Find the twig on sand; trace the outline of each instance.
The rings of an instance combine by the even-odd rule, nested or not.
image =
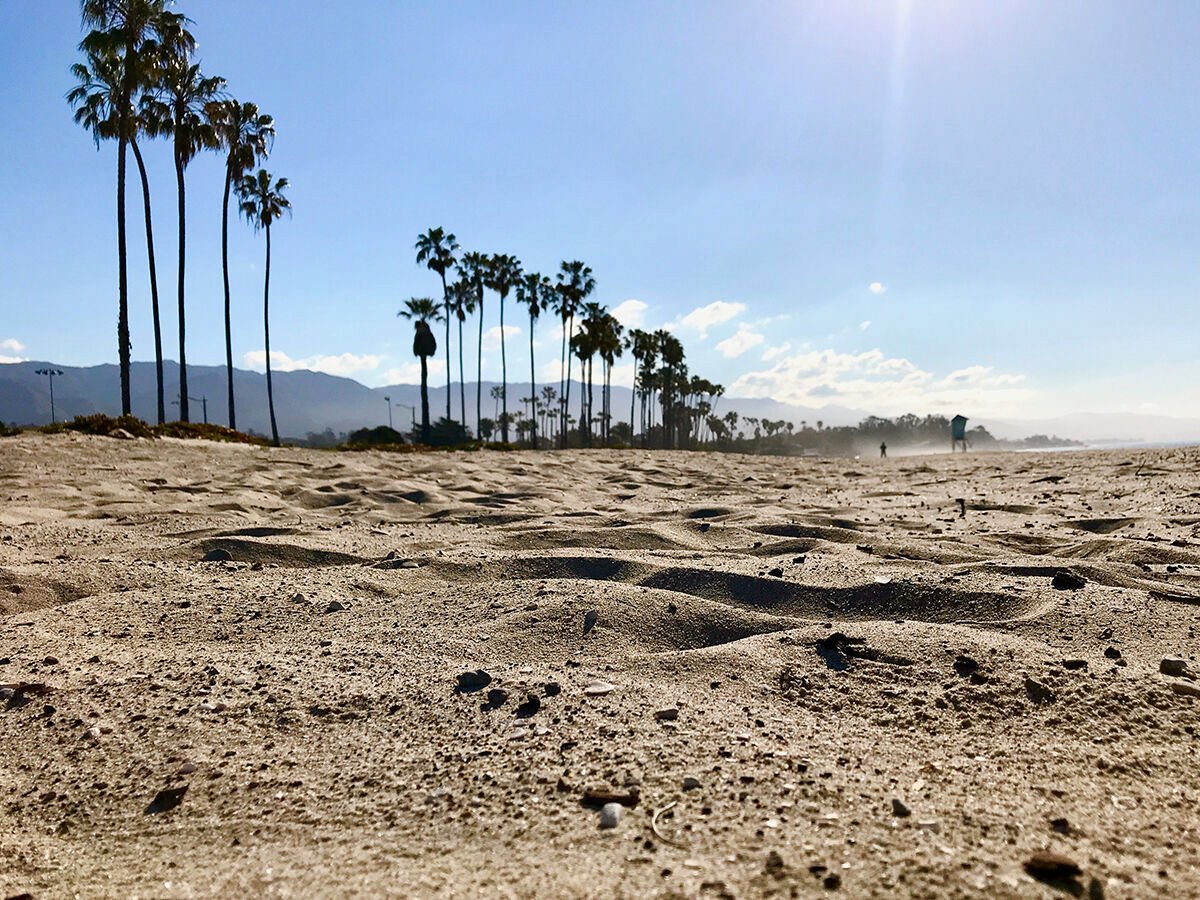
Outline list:
[[[651,823],[651,829],[654,835],[659,838],[662,842],[681,849],[686,848],[684,844],[671,837],[669,837],[659,830],[658,821],[660,816],[673,808],[677,805],[677,801],[672,801],[664,806],[655,810],[652,816]]]
[[[1195,605],[1200,605],[1200,595],[1175,593],[1155,590],[1150,590],[1149,595],[1152,599],[1162,601],[1172,602]]]

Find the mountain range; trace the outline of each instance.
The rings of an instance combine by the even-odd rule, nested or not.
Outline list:
[[[403,384],[372,388],[352,379],[307,370],[273,372],[277,416],[281,435],[295,439],[330,430],[336,434],[389,423],[389,397],[393,424],[402,431],[419,416],[420,386]],[[49,378],[37,374],[37,369],[53,368],[63,373],[54,379],[54,412],[59,420],[93,413],[120,414],[119,373],[117,365],[74,367],[35,361],[0,364],[0,422],[27,425],[47,424],[51,420]],[[972,418],[972,425],[983,424],[995,437],[1015,440],[1037,433],[1094,443],[1113,442],[1200,443],[1200,419],[1124,413],[1090,414],[1081,413],[1045,419]],[[721,397],[716,405],[718,415],[734,409],[741,417],[751,416],[831,427],[856,424],[871,413],[841,406],[803,407],[769,399]],[[226,376],[224,366],[188,366],[192,421],[203,421],[206,404],[208,421],[226,425]],[[242,431],[269,432],[264,374],[235,368],[238,424]],[[148,421],[155,420],[155,364],[135,361],[130,369],[133,414]],[[628,421],[631,395],[628,388],[613,386],[614,421]],[[430,386],[431,417],[445,415],[446,385]],[[178,397],[178,364],[166,360],[164,374],[168,396]],[[482,383],[484,416],[495,417],[495,403],[490,393],[496,382]],[[475,382],[466,383],[467,424],[475,422]],[[529,382],[509,382],[509,397],[518,398],[529,396]],[[583,387],[573,380],[571,390],[571,413],[577,416]],[[452,386],[453,417],[460,418],[458,382]],[[178,406],[168,406],[168,419],[178,418]],[[510,400],[510,412],[519,404]]]

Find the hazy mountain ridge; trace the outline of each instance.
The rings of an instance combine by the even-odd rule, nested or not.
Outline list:
[[[337,433],[388,422],[386,396],[392,399],[394,424],[401,429],[419,415],[420,385],[399,384],[372,389],[353,379],[306,370],[274,372],[277,413],[281,435],[297,438],[329,429]],[[55,406],[58,419],[94,413],[119,414],[119,374],[117,365],[74,367],[31,361],[0,365],[0,422],[37,425],[50,422],[49,380],[35,371],[51,365],[65,374],[55,378]],[[1200,419],[1128,413],[1078,414],[1041,419],[971,417],[971,426],[982,425],[998,438],[1015,440],[1037,433],[1090,442],[1119,441],[1173,442],[1200,441]],[[799,429],[801,422],[828,427],[856,424],[871,413],[844,407],[807,408],[765,398],[720,397],[715,405],[718,416],[734,409],[739,415],[790,421]],[[226,424],[226,378],[224,366],[188,366],[192,421],[203,420],[202,398],[207,398],[209,422]],[[269,432],[264,374],[235,368],[238,421],[240,429]],[[152,362],[134,362],[131,373],[133,414],[151,422],[155,417],[155,368]],[[631,397],[629,388],[612,387],[614,421],[628,421]],[[445,415],[445,383],[430,386],[431,417]],[[178,364],[164,362],[165,389],[172,399],[178,393]],[[520,408],[519,398],[529,395],[529,382],[511,382],[509,411]],[[493,417],[496,403],[489,394],[497,382],[484,381],[482,387],[483,416]],[[468,426],[475,422],[475,382],[466,384]],[[577,415],[584,387],[574,380],[571,387],[571,411]],[[456,381],[452,388],[453,416],[459,418],[459,389]],[[168,405],[168,419],[178,418],[178,407]],[[596,387],[596,409],[601,400]]]

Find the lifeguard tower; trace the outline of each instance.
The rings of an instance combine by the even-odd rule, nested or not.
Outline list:
[[[968,448],[968,443],[966,437],[966,425],[968,421],[967,417],[960,415],[955,415],[951,421],[952,449],[952,453],[956,451],[960,445],[963,452],[967,452]]]

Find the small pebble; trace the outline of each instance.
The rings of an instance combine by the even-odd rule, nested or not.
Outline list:
[[[605,681],[600,680],[591,683],[585,687],[584,694],[589,697],[597,697],[606,695],[615,690],[615,685]]]
[[[1060,571],[1053,576],[1051,584],[1054,589],[1061,590],[1078,590],[1083,589],[1086,585],[1086,580],[1082,577],[1072,572],[1066,571]]]
[[[492,677],[489,673],[481,669],[464,672],[459,674],[456,679],[456,692],[463,693],[467,693],[477,691],[482,689],[492,682]]]
[[[1025,871],[1033,877],[1041,880],[1074,878],[1083,872],[1075,861],[1061,854],[1050,851],[1039,851],[1031,856],[1024,864]]]
[[[677,707],[671,706],[656,710],[654,714],[655,719],[659,721],[673,721],[677,719],[679,715],[679,711]]]
[[[620,821],[622,812],[622,808],[620,804],[615,802],[610,802],[603,805],[600,810],[599,821],[599,827],[603,829],[612,829],[617,827]]]
[[[1160,673],[1172,677],[1181,677],[1188,673],[1188,665],[1187,661],[1180,658],[1172,657],[1166,657],[1161,660],[1159,668]]]

